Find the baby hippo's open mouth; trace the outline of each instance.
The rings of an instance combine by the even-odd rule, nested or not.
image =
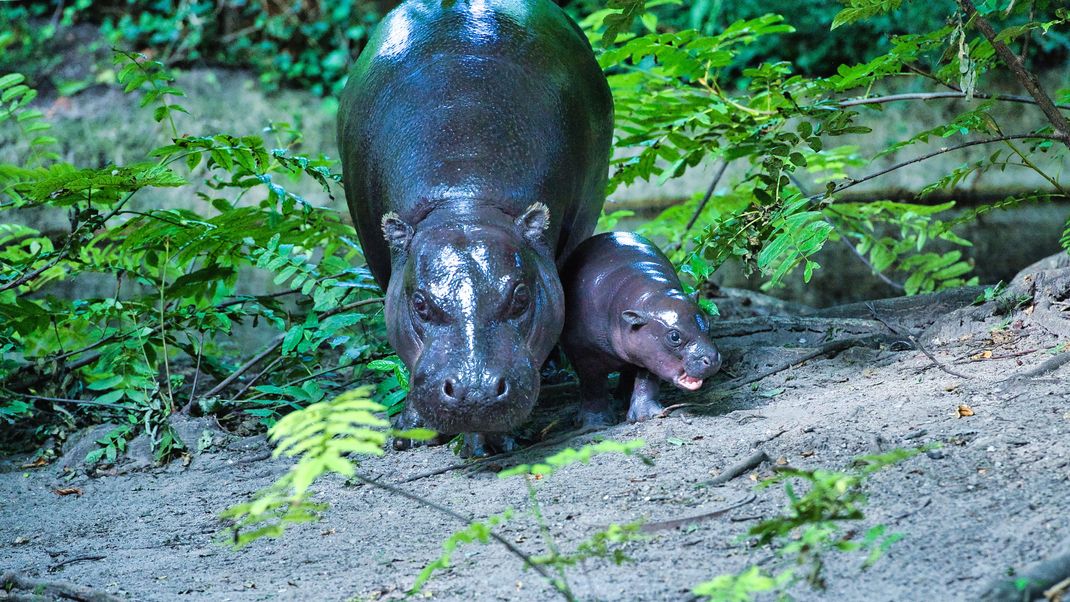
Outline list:
[[[696,391],[703,385],[703,379],[695,378],[688,375],[683,371],[676,377],[674,382],[679,387],[691,391]]]

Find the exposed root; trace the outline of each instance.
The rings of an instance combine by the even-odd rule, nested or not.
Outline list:
[[[1065,595],[1067,586],[1070,581],[1070,538],[1059,546],[1062,552],[1017,572],[1013,577],[1001,577],[990,582],[979,599],[986,602],[1032,600],[1043,597],[1049,600],[1059,600]]]
[[[38,602],[44,602],[56,600],[72,600],[80,602],[119,602],[120,598],[111,595],[105,592],[86,587],[59,581],[38,580],[20,576],[13,571],[9,571],[0,576],[0,590],[4,590],[15,594],[15,599]],[[24,595],[17,592],[27,592]]]

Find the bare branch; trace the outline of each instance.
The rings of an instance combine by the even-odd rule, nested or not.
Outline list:
[[[995,52],[1002,62],[1008,67],[1019,82],[1034,99],[1049,120],[1056,132],[1055,138],[1070,147],[1070,121],[1062,114],[1042,87],[1036,75],[1030,71],[1026,69],[1022,59],[1009,48],[1005,43],[997,39],[997,33],[986,19],[979,13],[971,0],[956,0],[958,5],[992,46]]]
[[[730,161],[724,160],[723,159],[721,164],[714,176],[703,198],[699,203],[684,229],[676,246],[676,251],[679,251],[684,245],[688,233],[694,225],[708,203],[719,182],[723,176]]]
[[[840,102],[839,106],[843,108],[866,105],[879,104],[910,100],[926,100],[965,98],[966,94],[960,91],[952,91],[950,92],[920,93],[907,93],[865,98],[854,99]],[[976,98],[1037,105],[1037,101],[1030,97],[1017,95],[1003,95],[999,94],[993,95],[975,92],[972,97]],[[1070,110],[1070,105],[1055,105],[1058,109]]]
[[[850,178],[838,185],[833,190],[809,196],[809,201],[815,201],[899,169],[946,153],[952,152],[973,146],[1020,139],[1051,140],[1062,141],[1062,138],[1056,135],[1036,134],[1016,134],[966,142],[961,144],[949,147],[943,147],[937,150],[891,166],[876,172],[857,179]]]

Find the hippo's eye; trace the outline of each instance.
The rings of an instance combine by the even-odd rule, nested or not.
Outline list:
[[[531,300],[529,287],[525,284],[521,283],[514,288],[508,312],[510,317],[518,317],[524,313],[528,307]]]
[[[667,332],[666,338],[671,346],[678,346],[682,342],[682,338],[680,333],[678,330],[672,329]]]
[[[412,294],[411,301],[412,309],[421,320],[428,321],[431,316],[431,308],[424,293],[420,291],[417,291]]]

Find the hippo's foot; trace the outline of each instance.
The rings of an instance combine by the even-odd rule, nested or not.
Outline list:
[[[407,406],[405,410],[395,418],[392,425],[395,430],[408,430],[418,428],[425,428],[425,424],[422,418],[415,410]],[[407,450],[416,447],[428,445],[441,445],[449,442],[449,437],[444,437],[440,435],[432,439],[419,441],[405,438],[392,438],[392,448],[399,451]]]
[[[463,458],[480,458],[502,453],[508,453],[516,450],[520,447],[511,435],[504,433],[465,433],[458,454]]]
[[[628,422],[642,422],[658,416],[665,409],[657,400],[650,398],[632,399],[627,415]]]

